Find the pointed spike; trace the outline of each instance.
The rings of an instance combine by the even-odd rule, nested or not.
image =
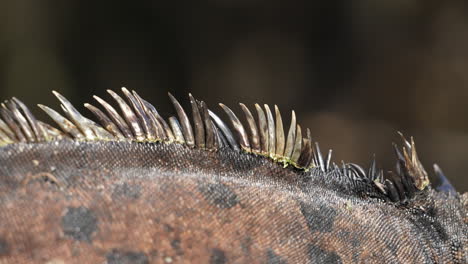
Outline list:
[[[185,142],[184,136],[179,122],[178,121],[176,117],[172,116],[169,119],[169,123],[172,129],[172,131],[175,137],[175,140],[176,142],[184,144]]]
[[[21,131],[21,129],[16,123],[14,120],[13,115],[2,102],[0,110],[0,113],[3,118],[3,119],[8,126],[10,128],[14,135],[13,139],[17,142],[26,142],[26,138],[25,137]]]
[[[257,104],[255,104],[256,112],[257,110],[258,121],[259,131],[260,136],[261,150],[263,155],[268,155],[269,147],[269,141],[268,126],[266,117],[264,112],[262,108]]]
[[[398,202],[399,200],[399,195],[393,183],[388,179],[385,180],[385,185],[388,197],[389,197],[392,202]]]
[[[36,139],[34,135],[34,132],[29,125],[27,120],[26,119],[20,112],[15,102],[11,100],[6,103],[6,104],[9,109],[11,114],[25,136],[28,142],[32,142],[36,141]]]
[[[172,130],[170,133],[171,137],[168,136],[165,129],[161,123],[154,114],[149,114],[149,117],[151,121],[151,123],[155,131],[157,141],[158,140],[166,140],[170,142],[172,142],[174,139],[174,135],[173,137]]]
[[[355,172],[356,175],[360,177],[358,178],[365,178],[366,176],[366,174],[363,168],[360,166],[354,163],[349,163],[347,164],[353,172]]]
[[[313,142],[311,137],[311,133],[309,128],[307,128],[306,133],[306,135],[308,139],[311,143],[312,155],[312,160],[311,162],[313,167],[319,167],[320,165],[318,161],[317,154],[316,155],[316,150],[313,145]]]
[[[275,125],[272,113],[268,105],[265,104],[264,107],[266,111],[267,120],[268,126],[268,135],[269,147],[268,152],[270,156],[274,154],[276,149],[276,140],[275,129]]]
[[[70,135],[75,139],[79,140],[83,140],[86,138],[85,137],[79,129],[70,121],[58,113],[54,110],[44,105],[38,104],[38,106],[58,124],[62,130]]]
[[[217,149],[216,138],[216,133],[215,127],[211,120],[209,115],[207,106],[206,106],[205,102],[202,101],[198,103],[201,111],[201,115],[204,123],[205,129],[205,138],[206,148],[209,149]]]
[[[191,147],[195,147],[195,141],[193,133],[192,127],[186,113],[180,104],[171,93],[168,93],[170,99],[178,115],[181,124],[184,137],[187,145]]]
[[[205,148],[205,131],[204,122],[203,122],[201,117],[200,110],[195,99],[192,95],[193,94],[189,93],[190,105],[191,103],[192,111],[193,121],[195,129],[195,142],[197,147],[201,148]]]
[[[411,137],[411,148],[409,149],[411,154],[410,155],[406,149],[407,148],[403,148],[403,153],[405,161],[406,170],[407,170],[415,185],[418,190],[423,190],[426,186],[430,184],[430,182],[427,173],[418,158],[414,141],[413,137]]]
[[[399,177],[399,181],[401,182],[403,189],[402,193],[405,200],[406,200],[406,198],[412,199],[417,191],[416,186],[415,188],[414,182],[412,178],[407,176],[408,175],[403,175],[405,176]]]
[[[239,137],[239,142],[241,146],[245,151],[249,152],[251,151],[247,133],[246,132],[241,122],[240,121],[230,108],[221,103],[219,105],[221,106],[228,116],[232,124],[234,129],[237,133]]]
[[[96,116],[103,127],[115,137],[121,140],[125,138],[123,134],[122,134],[117,126],[99,109],[90,104],[86,103],[84,105],[85,109],[86,108],[90,111]]]
[[[9,137],[8,137],[6,133],[4,133],[1,129],[0,132],[0,146],[8,145],[9,144],[14,143],[14,141]]]
[[[44,132],[37,124],[37,120],[36,119],[29,109],[23,102],[18,99],[14,97],[13,96],[13,101],[18,105],[28,120],[31,127],[38,142],[40,142],[44,141],[46,136],[44,134],[45,130]]]
[[[310,167],[312,158],[312,149],[310,140],[308,138],[304,138],[303,141],[303,147],[299,158],[297,163],[299,167],[303,168],[307,168],[306,169]]]
[[[399,161],[403,162],[404,165],[405,160],[403,155],[398,148],[398,147],[395,143],[391,144],[393,145],[393,147],[395,154],[397,157]]]
[[[302,149],[302,135],[301,128],[299,124],[297,124],[295,141],[294,146],[293,152],[291,156],[291,160],[295,163],[297,163]]]
[[[275,107],[276,125],[276,154],[280,156],[283,156],[284,154],[285,142],[285,138],[283,124],[281,115],[278,107],[275,104],[274,109]]]
[[[381,170],[379,174],[373,182],[374,184],[380,192],[386,196],[388,196],[384,180],[383,179],[383,170]]]
[[[68,100],[59,93],[56,91],[52,91],[52,92],[58,99],[61,103],[63,107],[62,107],[67,115],[76,126],[83,134],[86,138],[88,140],[95,140],[96,136],[93,130],[90,126],[90,123],[88,119],[84,118]]]
[[[379,182],[383,183],[384,181],[384,173],[383,169],[380,169],[380,172],[378,177],[379,181]]]
[[[147,134],[147,138],[151,139],[149,140],[151,141],[164,139],[162,140],[167,140],[168,137],[167,137],[163,127],[162,128],[162,124],[158,121],[156,117],[148,107],[144,100],[140,97],[136,91],[132,90],[132,94],[138,104],[141,108],[143,113],[143,117],[148,119],[148,127],[149,125],[148,131],[151,133]]]
[[[402,132],[398,131],[397,132],[400,136],[403,142],[408,149],[411,149],[411,146],[409,142],[407,141]]]
[[[392,172],[391,173],[391,180],[393,183],[397,191],[399,197],[399,201],[402,202],[406,202],[407,198],[407,194],[405,191],[402,181],[405,177],[400,177]]]
[[[225,123],[215,114],[210,110],[208,108],[208,112],[210,116],[218,128],[220,129],[224,136],[227,141],[231,147],[233,149],[237,151],[241,150],[240,149],[237,142],[234,137],[232,133]]]
[[[211,125],[213,129],[215,139],[214,148],[216,150],[220,149],[224,147],[229,147],[229,145],[227,141],[223,135],[219,130],[212,120],[210,118]]]
[[[125,121],[112,106],[98,96],[93,96],[93,97],[97,102],[101,104],[101,105],[106,111],[114,123],[119,129],[122,133],[127,139],[133,139],[133,137],[132,133],[130,129]]]
[[[170,140],[166,133],[164,128],[160,122],[158,120],[155,114],[153,114],[151,110],[142,102],[142,105],[144,105],[144,109],[145,113],[147,116],[149,121],[149,125],[154,134],[154,138],[156,141],[161,140],[167,140],[170,142],[174,141],[173,136]],[[171,136],[172,134],[172,130],[171,132]]]
[[[252,114],[246,105],[242,103],[240,103],[241,109],[243,110],[244,114],[249,126],[250,130],[250,135],[252,152],[257,153],[261,153],[261,149],[260,136],[256,125],[255,120]]]
[[[133,94],[124,87],[120,88],[124,94],[130,102],[132,106],[134,111],[133,110],[134,114],[138,117],[139,123],[143,129],[145,137],[145,139],[149,140],[150,141],[155,141],[157,138],[156,132],[150,119],[147,115],[139,101],[135,98]]]
[[[329,149],[329,152],[328,152],[325,165],[326,165],[325,169],[327,172],[330,168],[330,163],[332,156],[332,149]]]
[[[9,127],[2,119],[1,117],[0,119],[0,130],[2,130],[10,139],[15,140],[16,138],[14,133]]]
[[[338,165],[334,162],[332,162],[333,170],[338,170],[339,169]]]
[[[99,140],[115,140],[115,139],[114,135],[113,135],[105,129],[101,127],[96,124],[96,125],[92,127],[92,129],[95,135],[96,135]]]
[[[133,133],[134,137],[137,141],[144,141],[145,139],[145,135],[141,126],[140,125],[138,118],[128,104],[117,94],[113,91],[111,90],[107,90],[108,93],[112,96],[119,106],[127,123],[131,129]]]
[[[63,139],[67,137],[64,133],[64,132],[48,124],[44,123],[40,121],[37,121],[37,123],[41,130],[45,131],[44,134],[45,135],[46,135],[45,141],[55,140],[59,140]]]
[[[164,133],[167,138],[169,138],[169,141],[174,141],[175,139],[175,137],[170,127],[165,120],[161,117],[156,109],[153,105],[141,98],[140,99],[145,105],[151,113],[156,119],[162,127],[165,133]]]
[[[325,165],[322,154],[321,153],[320,148],[318,142],[316,142],[315,145],[315,150],[317,157],[317,163],[318,163],[317,165],[323,170],[321,171],[325,171]]]
[[[377,180],[376,179],[378,175],[376,164],[376,158],[375,154],[374,154],[371,161],[371,166],[370,164],[368,175],[369,179],[373,180]]]
[[[286,143],[286,147],[284,152],[284,156],[287,158],[291,159],[293,154],[294,146],[296,135],[296,118],[294,110],[293,109],[291,116],[291,122],[287,138]]]
[[[448,193],[454,195],[457,193],[455,189],[443,172],[440,167],[436,164],[433,165],[433,166],[435,174],[439,181],[439,184],[434,188],[438,191]]]

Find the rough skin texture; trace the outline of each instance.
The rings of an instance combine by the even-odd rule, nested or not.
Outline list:
[[[224,149],[216,152],[193,149],[178,144],[150,144],[117,142],[96,142],[92,143],[62,141],[46,143],[9,145],[0,149],[0,263],[233,263],[467,263],[467,196],[452,196],[428,190],[406,205],[399,205],[352,193],[351,189],[336,182],[333,176],[285,168],[265,158]]]

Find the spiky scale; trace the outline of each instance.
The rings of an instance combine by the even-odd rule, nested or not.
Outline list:
[[[256,111],[257,111],[260,136],[261,147],[262,153],[263,155],[267,155],[269,151],[269,142],[268,125],[265,114],[262,108],[257,104],[255,104]]]
[[[274,153],[276,153],[276,142],[275,125],[272,113],[268,105],[266,103],[264,106],[266,113],[268,128],[268,141],[269,143],[268,152],[271,156]]]
[[[295,163],[297,163],[301,153],[302,147],[302,133],[301,128],[299,124],[297,124],[296,132],[296,136],[294,144],[294,148],[293,152],[291,156],[291,160]]]
[[[145,140],[145,136],[142,128],[137,117],[128,104],[117,94],[113,91],[111,90],[107,90],[108,93],[112,96],[119,106],[127,123],[131,129],[132,132],[137,141],[143,141]]]
[[[325,165],[322,154],[320,150],[319,143],[317,142],[315,142],[315,152],[317,160],[317,165],[322,169],[320,170],[325,171]],[[308,131],[308,135],[310,135],[310,131]]]
[[[246,105],[242,103],[238,104],[240,105],[249,126],[251,143],[251,147],[253,152],[256,153],[261,153],[261,148],[260,137],[255,120],[252,114]]]
[[[173,116],[169,118],[169,123],[173,132],[175,137],[175,141],[179,143],[186,143],[181,126],[176,117]]]
[[[11,112],[11,113],[19,126],[21,130],[27,139],[28,142],[32,142],[36,141],[36,138],[33,131],[25,117],[20,113],[17,105],[14,100],[12,100],[8,102],[7,101],[6,105]]]
[[[310,138],[304,138],[303,141],[303,145],[300,156],[297,163],[298,163],[299,166],[303,168],[307,168],[310,166],[312,158],[313,153],[312,152],[311,142]]]
[[[44,105],[38,104],[38,106],[58,124],[62,130],[69,134],[74,138],[78,140],[83,140],[86,138],[85,137],[79,129],[70,121],[64,117],[54,110]]]
[[[70,102],[64,97],[61,94],[56,91],[52,91],[54,95],[58,98],[62,105],[61,106],[62,108],[69,118],[75,125],[83,134],[87,140],[95,140],[96,136],[93,130],[92,125],[93,127],[93,122],[86,118],[82,116]]]
[[[125,138],[116,125],[99,109],[85,102],[84,107],[91,111],[98,119],[103,127],[108,131],[115,137],[120,140]]]
[[[176,111],[179,118],[180,123],[182,126],[182,130],[186,144],[191,147],[195,147],[195,141],[193,133],[193,130],[188,117],[181,105],[171,93],[168,93],[170,99]]]
[[[230,130],[224,122],[213,112],[209,110],[208,111],[210,116],[216,125],[221,131],[223,134],[226,140],[233,149],[237,151],[240,150],[240,149],[237,142],[234,137],[234,136]]]
[[[275,129],[276,137],[276,144],[275,153],[279,156],[283,156],[284,154],[285,142],[285,138],[283,124],[281,114],[277,105],[274,106],[275,110],[275,115],[276,125]]]
[[[1,130],[0,131],[0,146],[10,144],[15,142],[7,135]]]
[[[171,141],[175,140],[175,137],[172,131],[167,123],[159,114],[154,106],[140,97],[135,92],[135,95],[139,100],[143,102],[143,103],[146,107],[151,115],[152,116],[156,119],[156,125],[160,124],[162,127],[163,128],[165,137],[166,137]]]
[[[325,167],[325,171],[328,171],[330,168],[330,164],[332,157],[333,150],[331,149],[330,148],[326,158]]]
[[[193,123],[194,123],[195,131],[195,142],[197,147],[201,148],[205,148],[205,128],[204,123],[201,116],[199,108],[196,101],[194,97],[189,92],[189,98],[192,109]]]
[[[27,119],[38,142],[40,142],[44,141],[46,137],[44,133],[45,133],[37,123],[38,122],[27,106],[21,101],[14,97],[11,99],[17,104],[24,114],[24,115]]]
[[[206,148],[209,149],[216,149],[219,147],[219,143],[216,139],[217,134],[216,136],[217,130],[216,132],[215,126],[211,120],[210,115],[209,117],[208,109],[205,102],[201,101],[197,102],[198,106],[199,106],[204,125],[205,129],[205,138]]]
[[[0,118],[0,130],[2,130],[10,139],[14,140],[16,138],[14,133],[4,121]],[[1,113],[1,108],[0,110],[0,115]]]
[[[132,133],[127,123],[126,122],[118,113],[113,107],[104,100],[97,96],[93,96],[93,97],[97,102],[101,104],[101,105],[106,111],[114,122],[114,123],[120,130],[124,136],[128,139],[134,138],[133,137]]]
[[[143,109],[143,108],[140,103],[129,90],[124,87],[120,88],[124,94],[130,102],[134,111],[135,115],[138,117],[139,123],[143,129],[143,130],[145,134],[145,139],[151,141],[155,141],[158,137],[157,138],[156,132],[151,120]]]
[[[26,139],[21,130],[14,120],[12,114],[2,102],[0,110],[0,114],[3,118],[3,119],[8,126],[8,127],[13,133],[13,137],[20,142],[26,142]]]
[[[221,103],[219,104],[226,113],[233,126],[234,129],[237,133],[240,141],[239,142],[241,146],[245,151],[249,152],[251,151],[248,136],[246,132],[244,127],[238,118],[230,108],[225,105]]]
[[[439,184],[436,187],[437,190],[449,193],[453,195],[457,194],[455,189],[447,178],[444,174],[442,170],[438,165],[439,164],[434,164],[433,167],[436,176],[439,180]]]
[[[371,164],[369,168],[368,175],[369,179],[374,180],[377,178],[377,168],[375,154],[372,157]]]
[[[286,147],[284,152],[284,156],[291,159],[293,154],[296,137],[296,118],[294,110],[293,110],[291,114],[291,122],[287,138],[286,143]]]
[[[363,168],[360,166],[354,163],[349,163],[347,164],[356,175],[360,177],[358,178],[366,178],[366,174]]]

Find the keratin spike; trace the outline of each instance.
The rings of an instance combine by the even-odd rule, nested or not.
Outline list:
[[[269,150],[269,141],[268,126],[264,111],[263,110],[258,104],[255,104],[256,112],[257,110],[259,128],[260,136],[261,147],[262,153],[263,155],[267,155]]]
[[[269,145],[268,152],[271,156],[274,152],[275,154],[276,144],[275,125],[272,113],[268,105],[265,104],[264,107],[266,111],[267,122],[268,126],[268,139]]]
[[[221,106],[228,116],[228,117],[232,124],[234,129],[238,134],[240,140],[240,144],[243,149],[248,152],[250,152],[251,151],[248,136],[241,122],[240,121],[230,108],[221,103],[219,105]]]
[[[120,88],[124,94],[130,102],[133,108],[135,114],[138,118],[143,129],[145,135],[145,139],[151,141],[155,141],[157,138],[156,132],[151,120],[147,115],[140,103],[133,95],[133,94],[124,87]]]
[[[97,96],[93,96],[93,97],[97,102],[101,104],[101,105],[106,111],[115,124],[126,138],[129,139],[133,138],[131,131],[126,122],[118,113],[114,108],[105,101],[99,97]]]
[[[189,92],[189,98],[192,109],[193,123],[194,123],[195,131],[195,142],[197,147],[201,148],[205,148],[205,130],[204,123],[202,120],[199,108],[196,101],[194,97]]]
[[[176,111],[182,126],[182,129],[186,144],[190,147],[194,147],[195,145],[195,141],[193,133],[192,127],[186,113],[180,104],[176,99],[171,93],[168,93],[170,99]]]
[[[276,124],[276,150],[275,148],[277,156],[283,156],[284,154],[285,142],[285,138],[283,124],[281,114],[276,104],[274,107],[275,108]]]
[[[284,156],[288,158],[291,158],[293,154],[295,141],[296,135],[296,118],[295,113],[296,112],[292,111],[291,118],[291,122],[287,138],[286,143],[286,147],[284,152]]]
[[[302,137],[301,128],[299,124],[297,124],[296,132],[296,136],[294,145],[294,149],[292,154],[291,156],[291,160],[295,163],[297,163],[301,153],[302,147]]]
[[[259,135],[255,120],[252,114],[246,105],[242,103],[240,103],[241,108],[244,113],[246,119],[250,129],[251,141],[251,147],[253,152],[256,153],[261,153],[260,135]]]
[[[107,90],[108,93],[112,96],[119,106],[127,123],[131,129],[136,140],[139,141],[143,141],[145,140],[145,136],[143,130],[140,125],[137,117],[128,104],[117,94],[113,91],[111,90]]]
[[[54,110],[46,106],[39,104],[37,105],[58,124],[62,130],[69,134],[74,138],[78,140],[84,140],[85,138],[84,136],[74,124],[70,121],[58,113]]]

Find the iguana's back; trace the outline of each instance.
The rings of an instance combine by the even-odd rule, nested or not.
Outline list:
[[[273,138],[277,149],[263,149],[262,122],[257,118],[259,151],[256,147],[254,132],[246,132],[250,125],[241,129],[235,121],[233,131],[241,131],[236,138],[221,124],[203,114],[207,107],[198,102],[204,127],[204,145],[200,145],[200,124],[194,114],[193,143],[184,126],[184,116],[178,116],[184,144],[168,143],[170,139],[147,141],[149,130],[134,104],[133,113],[146,140],[104,140],[98,137],[91,141],[86,137],[89,128],[96,135],[108,135],[75,116],[75,127],[82,136],[81,141],[73,131],[61,134],[35,120],[31,121],[25,110],[21,111],[36,142],[28,140],[21,118],[11,110],[12,118],[25,138],[21,144],[19,136],[0,149],[0,263],[109,263],[384,263],[465,263],[467,238],[467,195],[440,193],[426,186],[424,172],[414,152],[414,146],[405,141],[405,151],[399,154],[397,170],[387,181],[373,165],[367,173],[354,163],[338,167],[322,156],[318,148],[312,148],[309,136],[300,139],[300,156],[294,155],[295,144],[290,151],[289,136],[281,142],[277,115]],[[138,133],[132,127],[132,118],[124,118],[134,138]],[[177,138],[177,127],[171,126],[174,142]],[[45,133],[53,139],[38,140]],[[15,133],[14,124],[4,123]],[[294,129],[294,139],[300,136],[298,129]],[[125,128],[117,126],[123,136]],[[278,154],[282,144],[284,150]]]

